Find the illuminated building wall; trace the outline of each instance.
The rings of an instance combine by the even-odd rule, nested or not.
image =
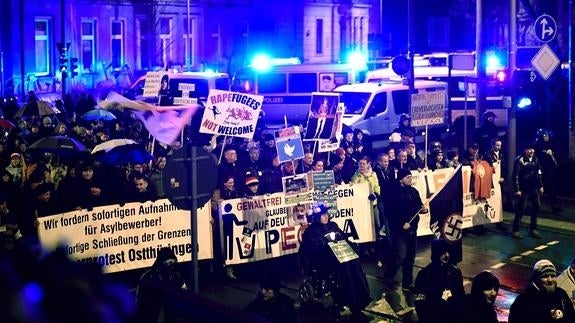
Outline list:
[[[195,70],[209,68],[230,73],[250,60],[254,53],[265,51],[276,57],[299,57],[305,62],[337,62],[350,49],[367,49],[369,10],[368,0],[352,1],[293,0],[289,1],[273,0],[230,0],[190,1],[189,12],[186,0],[161,1],[155,0],[3,0],[0,6],[5,18],[0,23],[0,51],[4,54],[3,95],[34,90],[39,93],[59,91],[61,56],[57,45],[63,41],[62,25],[64,28],[64,43],[71,42],[66,56],[78,58],[79,76],[68,79],[68,89],[89,89],[99,86],[126,86],[140,74],[146,71],[165,67]]]

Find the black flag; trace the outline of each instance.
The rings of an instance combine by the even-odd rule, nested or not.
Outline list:
[[[462,259],[461,245],[462,241],[463,207],[463,189],[462,170],[460,165],[446,181],[444,185],[430,198],[429,206],[430,212],[430,228],[437,239],[441,238],[449,242],[452,247],[452,256],[451,258],[454,263],[459,263]]]

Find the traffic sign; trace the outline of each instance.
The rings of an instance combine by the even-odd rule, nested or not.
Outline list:
[[[410,64],[409,59],[402,55],[401,55],[394,57],[391,62],[392,68],[393,71],[398,75],[402,76],[408,73],[411,68]]]
[[[544,80],[547,80],[550,76],[555,70],[560,63],[560,61],[551,48],[546,44],[541,47],[541,48],[538,52],[533,58],[531,62],[532,66],[534,67]]]
[[[535,20],[534,27],[535,35],[538,40],[542,42],[548,42],[552,40],[556,37],[557,31],[557,24],[554,18],[546,14],[540,16]]]
[[[165,194],[172,203],[181,209],[188,210],[192,208],[193,189],[196,189],[197,206],[202,206],[210,200],[216,188],[218,181],[218,168],[217,161],[214,155],[198,147],[186,143],[183,148],[177,149],[169,158],[163,173],[163,187]],[[196,163],[197,170],[194,178],[192,172],[192,163]]]

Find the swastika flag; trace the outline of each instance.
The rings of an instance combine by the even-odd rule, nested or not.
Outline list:
[[[460,165],[446,181],[444,185],[430,198],[429,206],[430,212],[430,227],[436,238],[443,238],[452,245],[452,259],[456,262],[461,261],[462,257],[461,251],[463,215],[463,189],[462,170]]]

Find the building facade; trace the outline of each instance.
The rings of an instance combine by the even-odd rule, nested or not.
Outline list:
[[[370,16],[370,0],[202,0],[198,1],[186,0],[61,0],[57,1],[25,0],[7,0],[0,3],[0,11],[8,13],[0,23],[1,83],[0,96],[17,95],[33,90],[38,93],[61,91],[62,71],[67,70],[67,89],[91,89],[99,87],[126,87],[140,74],[146,71],[168,68],[177,68],[181,70],[196,70],[211,69],[232,74],[234,70],[246,64],[257,53],[266,53],[273,57],[299,57],[302,62],[324,63],[341,61],[349,51],[356,50],[367,52]]]

